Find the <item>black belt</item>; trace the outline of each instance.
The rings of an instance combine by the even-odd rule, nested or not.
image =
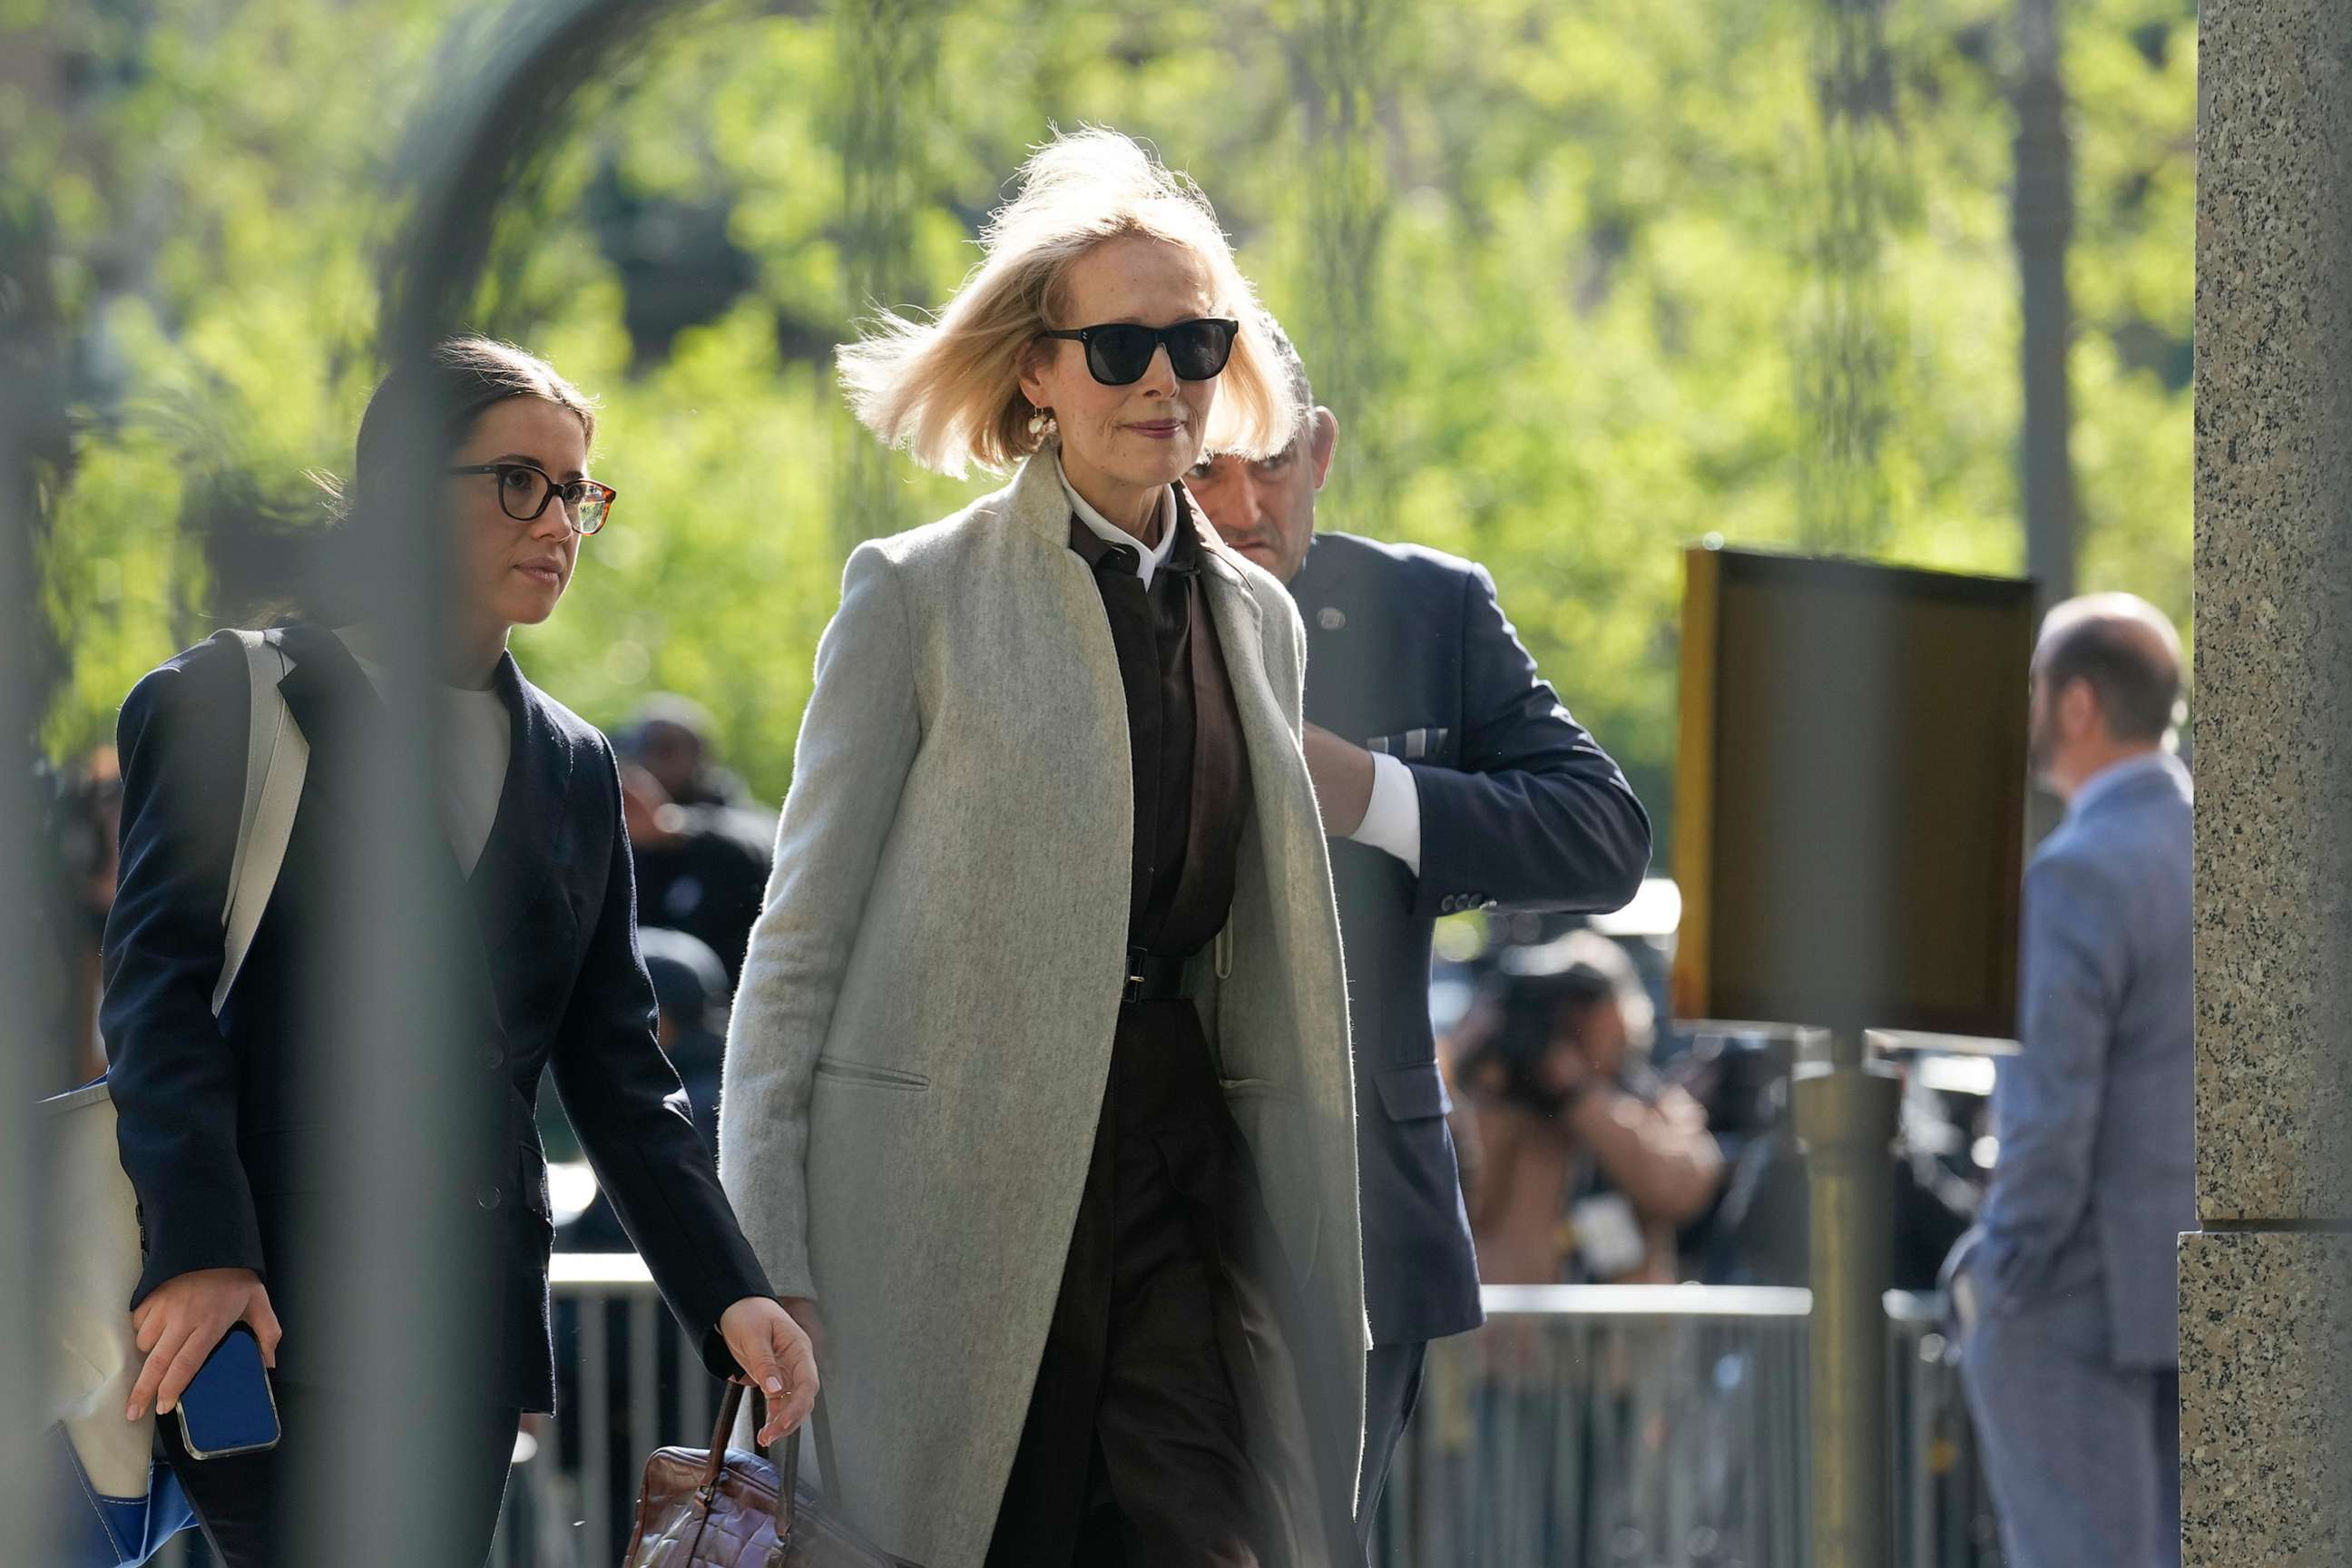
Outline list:
[[[1121,998],[1122,1005],[1132,1005],[1142,1002],[1178,999],[1187,994],[1186,981],[1189,957],[1153,954],[1130,947],[1126,959],[1126,978]]]

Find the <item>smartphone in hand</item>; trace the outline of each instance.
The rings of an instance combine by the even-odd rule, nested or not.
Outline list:
[[[278,1412],[258,1342],[248,1325],[233,1324],[182,1394],[175,1410],[188,1454],[200,1460],[273,1449],[280,1438]]]

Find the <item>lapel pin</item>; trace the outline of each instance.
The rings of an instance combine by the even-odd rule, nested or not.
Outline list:
[[[1318,624],[1323,630],[1335,631],[1343,627],[1346,624],[1345,613],[1335,606],[1325,606],[1318,612]]]

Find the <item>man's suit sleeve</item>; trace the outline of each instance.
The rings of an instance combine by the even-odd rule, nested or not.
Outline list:
[[[2020,1054],[1999,1063],[1994,1121],[1999,1147],[1995,1184],[1984,1208],[1984,1258],[1995,1287],[2006,1295],[2030,1284],[2074,1233],[2088,1205],[2112,1025],[2125,981],[2122,910],[2095,869],[2076,860],[2045,856],[2028,870],[2024,895]]]
[[[720,1189],[712,1158],[694,1126],[687,1095],[657,1041],[656,996],[637,943],[633,864],[622,814],[618,771],[608,748],[600,745],[599,764],[615,825],[601,909],[561,1027],[551,1062],[559,1095],[603,1184],[679,1321],[698,1335],[698,1349],[713,1375],[730,1376],[740,1371],[717,1330],[720,1315],[738,1300],[773,1294]]]
[[[238,1268],[262,1272],[264,1258],[255,1205],[238,1151],[237,1059],[214,1018],[209,1000],[223,964],[223,912],[242,800],[246,720],[243,668],[205,649],[146,676],[125,700],[117,731],[124,784],[118,890],[104,935],[101,1028],[107,1043],[121,1159],[139,1200],[146,1254],[130,1309],[168,1279],[199,1269]]]
[[[1416,912],[1437,915],[1491,903],[1571,910],[1620,909],[1637,892],[1650,860],[1650,821],[1616,763],[1567,712],[1502,612],[1491,576],[1479,566],[1463,579],[1463,732],[1459,769],[1410,763],[1420,796],[1423,842]]]

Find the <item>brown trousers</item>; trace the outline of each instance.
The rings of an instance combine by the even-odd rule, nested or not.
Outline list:
[[[1276,1299],[1286,1286],[1245,1144],[1226,1110],[1192,1003],[1180,999],[1124,1008],[1094,1152],[1032,1401],[987,1559],[988,1567],[1279,1568],[1313,1560],[1315,1482],[1292,1362],[1283,1340]]]

